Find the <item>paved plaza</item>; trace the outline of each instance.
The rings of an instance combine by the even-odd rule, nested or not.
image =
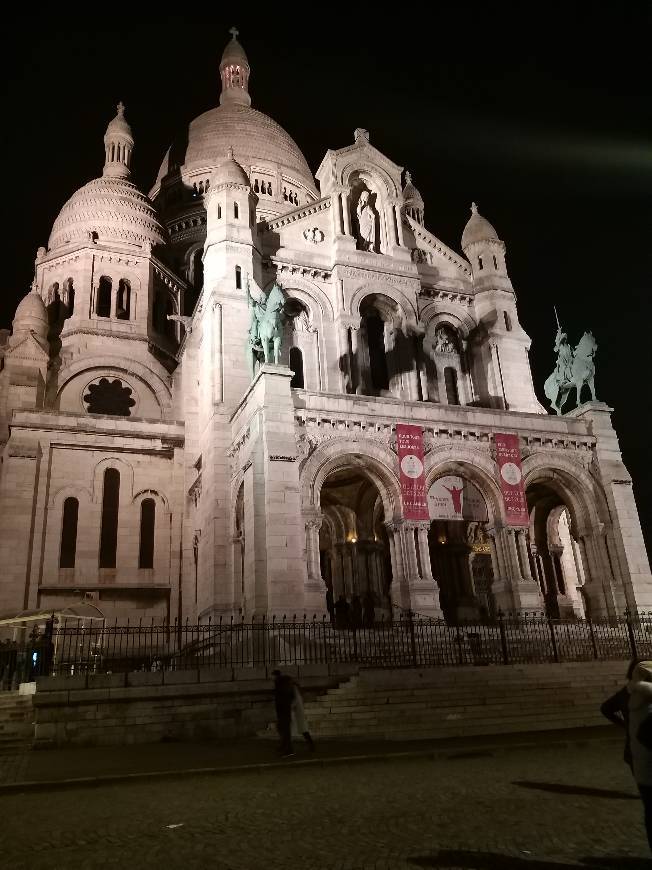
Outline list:
[[[470,749],[452,759],[407,759],[315,767],[298,766],[215,776],[211,775],[0,795],[2,865],[25,870],[117,867],[234,870],[273,870],[300,867],[304,870],[400,870],[419,867],[502,870],[562,870],[570,867],[641,868],[649,866],[639,803],[629,772],[623,765],[617,745],[589,744],[582,746],[542,746],[509,753]]]

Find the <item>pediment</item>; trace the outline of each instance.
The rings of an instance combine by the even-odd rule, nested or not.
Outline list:
[[[49,352],[39,342],[34,335],[30,333],[17,341],[17,343],[12,345],[10,340],[9,345],[5,351],[5,358],[6,364],[10,364],[15,361],[18,362],[34,362],[40,364],[49,360]]]

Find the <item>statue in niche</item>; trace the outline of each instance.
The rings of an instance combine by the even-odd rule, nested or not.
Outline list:
[[[376,251],[376,222],[377,214],[370,201],[370,192],[367,190],[363,190],[360,196],[356,209],[359,239],[358,241],[359,249],[365,251]]]
[[[433,346],[435,352],[442,353],[453,354],[457,353],[457,347],[454,337],[449,329],[445,327],[439,327],[436,331]]]

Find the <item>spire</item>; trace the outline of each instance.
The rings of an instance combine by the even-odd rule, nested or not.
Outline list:
[[[472,201],[471,206],[471,213],[474,214],[478,214],[478,208],[476,203]]]
[[[238,29],[233,26],[230,31],[232,38],[225,48],[219,67],[222,86],[222,91],[220,97],[220,104],[233,103],[245,106],[251,106],[251,100],[248,90],[248,83],[250,71],[250,67],[244,50],[237,39]]]
[[[104,177],[128,178],[131,173],[130,166],[132,153],[134,145],[131,129],[124,117],[125,106],[121,101],[117,106],[117,113],[114,119],[109,123],[104,137],[105,151],[105,162],[103,172]]]

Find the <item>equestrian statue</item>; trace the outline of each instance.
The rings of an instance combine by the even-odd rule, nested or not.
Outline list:
[[[275,282],[267,295],[254,284],[257,290],[257,299],[252,295],[249,274],[246,278],[247,297],[250,316],[250,324],[247,345],[247,354],[250,373],[253,379],[256,361],[268,363],[273,352],[274,364],[279,365],[280,349],[283,327],[283,310],[285,299],[282,288]]]
[[[568,342],[567,334],[562,331],[557,317],[557,331],[554,350],[557,354],[557,363],[554,371],[545,382],[544,387],[545,394],[556,413],[560,415],[572,389],[576,390],[576,405],[580,405],[580,396],[584,383],[589,386],[592,401],[596,401],[594,382],[595,369],[594,358],[598,346],[594,337],[590,331],[584,333],[574,350]]]

